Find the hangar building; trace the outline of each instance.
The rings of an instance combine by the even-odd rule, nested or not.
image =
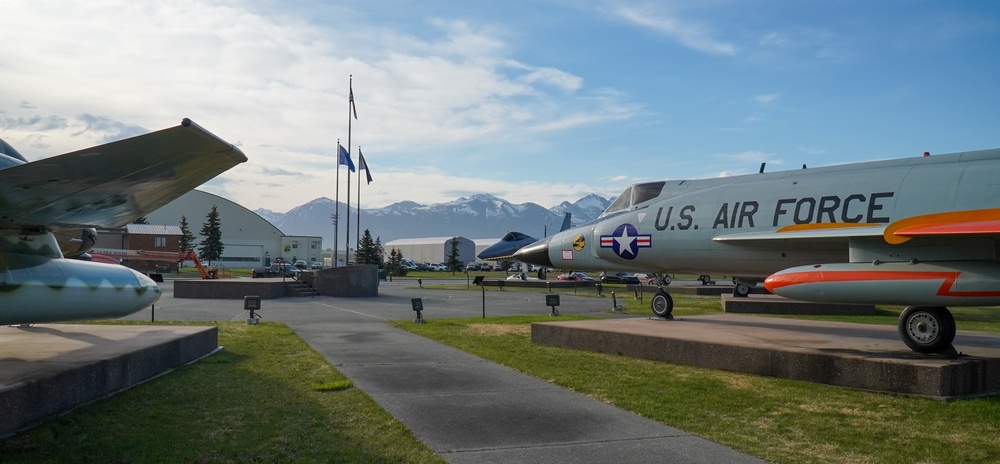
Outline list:
[[[453,237],[435,237],[392,240],[383,245],[387,260],[392,248],[400,251],[404,258],[410,259],[416,263],[445,263],[451,250],[453,240],[458,240],[458,259],[464,264],[476,260],[476,244],[470,239],[459,236]]]
[[[479,238],[471,240],[475,243],[475,254],[476,256],[484,250],[490,246],[500,241],[500,238]],[[483,263],[495,264],[488,261],[478,260],[478,258],[475,258],[476,261]]]
[[[179,225],[182,216],[186,217],[189,229],[195,236],[195,248],[197,252],[197,243],[204,239],[199,233],[213,205],[217,208],[221,225],[222,241],[224,247],[222,259],[215,263],[230,268],[249,268],[267,266],[280,259],[291,262],[302,260],[308,263],[322,262],[322,238],[318,236],[289,236],[282,233],[279,229],[257,214],[236,203],[216,195],[197,190],[192,190],[146,216],[148,224]]]

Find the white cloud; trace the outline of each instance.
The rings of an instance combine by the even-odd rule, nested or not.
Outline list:
[[[498,28],[462,20],[427,19],[432,28],[400,31],[362,21],[337,22],[329,27],[306,16],[256,12],[247,4],[226,1],[194,0],[179,4],[114,1],[73,2],[9,0],[4,9],[5,34],[18,40],[1,41],[0,92],[0,122],[4,138],[31,159],[63,153],[118,138],[173,126],[185,116],[240,147],[251,161],[224,174],[205,188],[253,208],[287,209],[322,195],[332,197],[333,154],[338,138],[347,145],[347,76],[352,75],[359,120],[352,120],[352,149],[362,144],[370,161],[400,169],[374,173],[378,190],[365,201],[388,204],[406,198],[427,202],[443,199],[436,192],[444,182],[460,183],[502,195],[504,186],[512,192],[530,192],[533,199],[557,197],[566,185],[540,187],[451,174],[417,180],[402,171],[423,172],[424,165],[441,165],[472,147],[504,134],[542,134],[631,117],[637,109],[624,94],[585,88],[583,79],[570,71],[516,60]],[[593,191],[575,184],[565,191]]]
[[[753,101],[759,104],[767,104],[771,103],[781,97],[783,95],[780,93],[773,93],[769,94],[758,95],[753,97]]]
[[[649,28],[673,38],[688,48],[714,55],[735,55],[738,50],[734,45],[712,38],[713,33],[707,26],[682,20],[676,17],[657,11],[650,7],[622,6],[615,9],[614,13],[620,17],[636,24]]]

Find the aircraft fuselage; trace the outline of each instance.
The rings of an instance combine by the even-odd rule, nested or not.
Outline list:
[[[560,269],[710,274],[736,277],[753,284],[781,270],[820,263],[941,263],[974,261],[987,267],[997,266],[995,238],[989,234],[930,235],[903,239],[892,234],[905,219],[955,211],[978,211],[979,217],[1000,217],[1000,150],[983,151],[720,178],[671,181],[633,185],[621,197],[597,221],[556,234],[521,250],[515,258]],[[969,304],[1000,304],[1000,291],[994,296],[965,301]],[[1000,290],[1000,279],[991,286]]]

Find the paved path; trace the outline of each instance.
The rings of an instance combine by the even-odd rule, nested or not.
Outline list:
[[[421,297],[426,319],[480,316],[483,306],[481,292],[407,289],[402,282],[383,284],[378,298],[355,299],[322,297],[295,299],[264,300],[262,313],[265,319],[279,319],[291,327],[327,360],[410,429],[414,434],[444,459],[454,463],[527,462],[563,463],[606,462],[624,463],[670,462],[689,463],[749,463],[762,461],[714,443],[523,374],[388,325],[385,321],[413,317],[409,298]],[[207,320],[245,320],[242,301],[172,299],[168,294],[157,306],[156,320],[200,319]],[[487,291],[486,315],[549,314],[542,293]],[[609,299],[579,298],[563,294],[560,310],[564,314],[598,313],[610,305]],[[150,312],[144,310],[131,318],[149,320]]]

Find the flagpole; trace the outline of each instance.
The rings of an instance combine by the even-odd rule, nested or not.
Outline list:
[[[350,174],[348,171],[347,184],[347,210],[346,215],[347,221],[346,225],[345,252],[345,266],[350,262],[350,250],[349,246],[350,226]],[[353,103],[353,91],[352,87],[353,75],[349,75],[349,96],[348,119],[349,123],[348,138],[348,156],[350,157],[352,153],[351,138],[351,133],[352,123],[351,118]]]
[[[357,243],[355,248],[356,253],[360,246],[360,201],[361,181],[360,177],[361,173],[361,166],[360,157],[361,149],[360,145],[358,146],[359,152],[359,162],[357,168],[358,177],[357,184],[357,196],[356,219],[356,241]]]
[[[338,138],[337,143],[336,157],[337,159],[336,163],[335,200],[335,211],[333,219],[334,234],[333,247],[333,267],[338,267],[338,230],[339,208],[339,177],[340,155],[340,141]]]

